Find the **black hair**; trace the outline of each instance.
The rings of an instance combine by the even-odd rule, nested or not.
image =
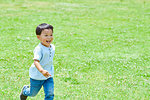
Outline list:
[[[41,23],[43,24],[39,24],[36,28],[36,35],[41,35],[42,30],[47,29],[51,29],[53,33],[53,26],[46,23]]]

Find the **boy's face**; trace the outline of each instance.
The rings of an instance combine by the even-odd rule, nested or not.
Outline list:
[[[44,46],[49,47],[51,43],[53,40],[53,33],[51,29],[44,29],[41,33],[41,35],[37,35],[37,37],[41,42]]]

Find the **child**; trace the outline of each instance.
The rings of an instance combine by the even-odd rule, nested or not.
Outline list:
[[[36,96],[39,91],[43,85],[45,96],[45,100],[53,100],[54,96],[54,85],[53,78],[54,74],[53,59],[55,51],[55,46],[52,44],[51,44],[53,40],[53,26],[45,23],[43,23],[38,26],[37,25],[36,32],[37,38],[39,39],[41,43],[40,42],[36,48],[35,46],[34,53],[34,62],[31,66],[29,70],[30,82],[30,87],[26,85],[23,87],[20,95],[20,99],[22,100],[26,100],[28,96]]]

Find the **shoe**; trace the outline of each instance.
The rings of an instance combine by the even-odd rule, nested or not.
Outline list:
[[[20,100],[26,100],[27,98],[28,97],[23,95],[23,91],[25,88],[29,88],[29,86],[28,85],[24,85],[20,94]]]

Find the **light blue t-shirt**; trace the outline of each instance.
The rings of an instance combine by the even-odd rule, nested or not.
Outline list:
[[[50,44],[50,47],[47,47],[43,45],[40,43],[39,44],[36,48],[35,46],[34,53],[34,58],[32,58],[40,61],[40,65],[44,68],[43,69],[48,71],[51,75],[50,77],[53,77],[54,76],[54,72],[53,59],[55,51],[55,46],[52,44]],[[40,72],[38,70],[34,64],[35,63],[33,63],[30,68],[29,70],[29,74],[30,78],[37,80],[46,80],[47,78]]]

